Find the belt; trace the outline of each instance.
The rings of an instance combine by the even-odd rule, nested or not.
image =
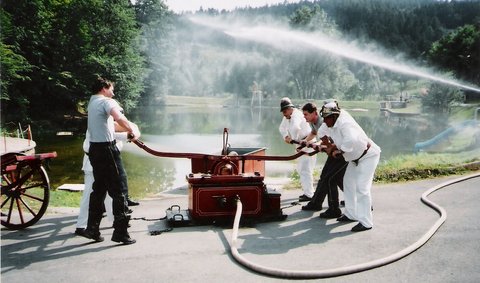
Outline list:
[[[362,155],[357,159],[351,161],[354,162],[358,167],[358,163],[361,158],[366,155],[368,151],[371,146],[371,145],[368,141],[367,146],[367,148],[363,151]]]
[[[112,140],[114,141],[104,142],[90,142],[90,145],[101,146],[107,146],[114,145],[116,144],[116,140]]]

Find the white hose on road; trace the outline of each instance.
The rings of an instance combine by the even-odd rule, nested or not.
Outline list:
[[[411,245],[404,249],[387,257],[359,264],[342,267],[323,270],[307,270],[303,271],[295,270],[287,270],[268,267],[253,263],[242,256],[237,249],[237,241],[239,225],[242,212],[242,204],[239,199],[237,203],[237,208],[234,221],[231,242],[230,244],[232,256],[241,264],[250,269],[260,273],[276,277],[287,278],[304,279],[323,278],[339,276],[355,273],[386,265],[398,260],[408,255],[418,249],[428,241],[445,221],[447,213],[444,209],[426,198],[427,196],[434,192],[447,186],[480,176],[480,174],[475,174],[448,181],[436,186],[423,193],[420,200],[425,204],[438,212],[441,216],[434,224],[421,238]]]

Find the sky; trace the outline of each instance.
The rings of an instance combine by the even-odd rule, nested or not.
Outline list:
[[[172,10],[177,13],[189,11],[193,12],[199,10],[200,6],[204,9],[213,8],[220,10],[224,9],[227,10],[232,10],[237,7],[241,8],[250,6],[251,7],[256,7],[281,3],[285,2],[284,0],[165,0],[165,2],[169,7]],[[286,2],[291,3],[299,2],[299,0],[287,0]]]

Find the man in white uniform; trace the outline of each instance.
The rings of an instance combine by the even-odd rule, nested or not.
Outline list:
[[[282,112],[283,116],[279,129],[283,139],[286,143],[290,144],[294,141],[299,142],[309,135],[310,131],[310,126],[305,119],[302,112],[298,109],[296,109],[289,98],[285,97],[281,99],[280,110]],[[313,171],[316,161],[316,155],[310,156],[307,153],[297,159],[297,170],[299,174],[301,184],[303,191],[303,195],[299,196],[299,201],[310,201],[314,195],[313,180]],[[304,147],[301,151],[309,152],[313,152],[313,149]]]
[[[312,200],[306,205],[302,206],[302,210],[318,211],[322,209],[322,205],[327,195],[328,195],[328,209],[324,212],[320,213],[320,218],[324,218],[329,219],[341,217],[342,212],[339,206],[339,196],[338,187],[343,191],[343,179],[346,168],[348,164],[341,156],[337,158],[333,157],[330,152],[327,152],[328,157],[322,169],[320,179],[318,180],[316,189]],[[325,124],[317,111],[317,106],[313,103],[309,102],[302,107],[303,114],[307,122],[309,122],[311,127],[311,132],[307,138],[301,143],[311,144],[316,146],[315,139],[317,137],[321,140],[324,145],[329,143],[328,128]],[[324,101],[324,105],[330,102],[336,103],[336,100],[329,100]],[[318,151],[325,151],[318,147]]]
[[[346,222],[358,221],[359,223],[350,230],[353,232],[358,232],[368,230],[373,227],[372,211],[371,188],[376,168],[379,162],[381,149],[366,135],[364,131],[354,119],[344,110],[339,108],[335,102],[324,105],[321,114],[324,122],[328,127],[328,135],[332,138],[334,142],[331,155],[335,156],[342,155],[348,164],[344,177],[344,185],[345,210],[342,216],[337,219],[337,221]]]

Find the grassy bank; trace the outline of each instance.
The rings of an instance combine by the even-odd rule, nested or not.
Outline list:
[[[466,173],[472,171],[476,171],[480,170],[480,149],[454,153],[436,153],[438,154],[424,153],[398,156],[390,159],[383,164],[378,165],[375,176],[375,181],[384,183],[415,180]]]
[[[445,176],[466,174],[472,172],[480,170],[480,149],[477,150],[455,153],[436,154],[424,153],[397,156],[379,164],[375,172],[374,183],[390,183],[410,181],[433,178]],[[298,174],[295,172],[292,174],[290,183],[285,186],[286,189],[297,189],[301,187]],[[314,180],[317,181],[320,174],[316,169],[314,175]]]

